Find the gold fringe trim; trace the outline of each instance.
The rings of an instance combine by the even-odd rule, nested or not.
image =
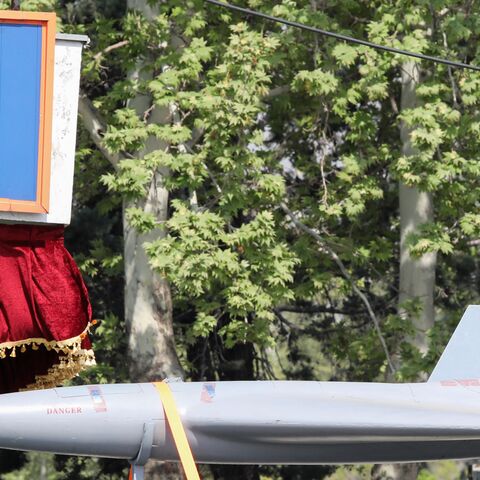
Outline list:
[[[86,368],[91,366],[96,365],[95,358],[93,350],[88,350],[82,349],[67,356],[63,356],[59,357],[59,363],[53,365],[45,375],[37,375],[34,382],[19,390],[22,391],[51,388],[57,387],[65,381],[73,378]]]
[[[50,388],[57,386],[65,381],[74,377],[87,367],[95,365],[95,358],[93,350],[82,349],[81,344],[88,334],[91,328],[97,321],[93,320],[80,335],[65,340],[49,341],[43,338],[31,338],[13,342],[5,342],[0,344],[0,359],[17,356],[17,348],[20,353],[26,352],[27,346],[34,350],[38,350],[40,346],[59,353],[59,362],[53,365],[45,375],[37,375],[34,382],[20,390],[26,390]]]
[[[94,320],[89,323],[85,329],[80,335],[64,340],[57,340],[49,341],[43,338],[30,338],[17,341],[0,343],[0,359],[4,358],[7,356],[15,357],[17,347],[22,352],[26,352],[26,346],[31,346],[32,350],[37,350],[40,345],[42,345],[48,350],[54,350],[58,353],[62,352],[68,354],[81,349],[81,341],[86,338],[92,327],[98,322]]]

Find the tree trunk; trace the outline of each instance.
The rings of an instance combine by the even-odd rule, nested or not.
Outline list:
[[[158,380],[168,377],[177,377],[183,375],[176,352],[173,331],[172,312],[172,301],[168,283],[151,269],[143,244],[165,235],[164,230],[156,229],[146,234],[140,234],[129,224],[125,213],[130,204],[125,201],[123,218],[124,230],[125,294],[125,319],[127,327],[131,378],[135,381],[149,381]],[[147,197],[141,205],[135,204],[136,207],[142,207],[144,211],[154,214],[157,221],[162,225],[168,218],[168,201],[169,195],[163,184],[165,172],[157,171],[152,180]],[[141,115],[151,106],[151,98],[144,96],[138,96],[128,104]],[[167,122],[171,116],[168,110],[155,108],[149,118],[150,122],[161,124]],[[143,156],[156,150],[166,148],[164,143],[152,137],[147,140],[145,148],[139,155]],[[141,75],[140,66],[138,71],[132,72],[132,77]]]
[[[411,341],[423,354],[428,350],[426,331],[432,327],[434,322],[434,297],[436,253],[428,253],[419,258],[413,258],[409,255],[407,243],[408,235],[416,231],[422,224],[433,221],[433,202],[431,194],[427,192],[422,192],[417,188],[409,187],[401,183],[399,187],[400,215],[400,276],[399,299],[399,315],[406,317],[407,313],[401,308],[404,302],[410,300],[416,300],[420,302],[421,310],[418,316],[413,319],[414,326],[416,331]],[[403,64],[402,79],[402,98],[401,105],[402,111],[417,106],[416,86],[419,82],[419,72],[418,65],[412,61]],[[402,151],[403,155],[410,156],[416,153],[410,139],[410,129],[403,123],[401,129]]]
[[[124,202],[124,240],[126,289],[125,294],[125,308],[126,322],[129,329],[129,351],[131,358],[131,372],[140,380],[157,380],[164,377],[181,376],[182,372],[176,353],[173,335],[171,294],[168,283],[152,271],[143,244],[165,235],[164,230],[156,229],[146,234],[140,234],[128,224],[125,213],[126,209],[130,206],[142,207],[144,211],[154,214],[158,223],[163,224],[168,218],[168,192],[162,183],[167,172],[157,171],[153,177],[147,197],[141,205]],[[128,103],[141,116],[152,106],[152,100],[149,96],[139,95]],[[143,13],[147,19],[153,20],[155,12],[148,4],[147,0],[128,0],[128,8],[137,10]],[[149,117],[149,123],[163,124],[169,122],[170,114],[168,109],[154,108]],[[147,140],[144,150],[138,153],[140,157],[157,150],[166,149],[166,144],[151,136]],[[143,64],[130,73],[130,79],[139,78],[146,79],[146,75],[142,70]]]
[[[138,382],[160,380],[167,377],[177,377],[182,375],[182,370],[179,364],[175,348],[172,319],[172,305],[169,284],[152,271],[143,247],[144,242],[157,238],[162,232],[155,231],[145,235],[138,234],[128,223],[124,214],[124,226],[125,288],[125,317],[128,333],[128,343],[131,379]],[[161,199],[154,195],[146,204],[146,209],[161,206]]]

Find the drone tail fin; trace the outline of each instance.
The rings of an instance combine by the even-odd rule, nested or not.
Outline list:
[[[428,380],[428,382],[434,382],[465,379],[480,379],[480,305],[470,305],[466,310],[451,338]]]

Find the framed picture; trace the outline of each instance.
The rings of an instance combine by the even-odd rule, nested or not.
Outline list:
[[[54,13],[41,13],[10,11],[0,11],[0,211],[35,213],[48,213],[50,193],[50,170],[52,143],[52,118],[56,17]]]

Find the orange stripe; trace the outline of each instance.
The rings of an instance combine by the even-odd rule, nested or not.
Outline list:
[[[180,416],[176,407],[175,400],[168,384],[164,382],[155,382],[154,385],[159,393],[168,423],[170,427],[173,437],[187,480],[200,480],[200,478],[193,456]]]

